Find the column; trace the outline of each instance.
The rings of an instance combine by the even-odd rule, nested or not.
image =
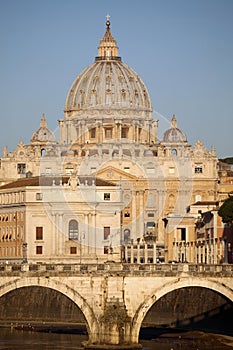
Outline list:
[[[90,213],[88,215],[88,230],[86,236],[85,242],[87,247],[87,253],[89,253],[90,249],[90,243],[91,237],[93,234],[92,218],[92,215],[94,214]]]
[[[59,249],[59,236],[58,221],[58,214],[56,214],[58,213],[54,214],[54,225],[55,227],[54,226],[55,237],[54,235],[55,241],[55,254],[58,255]]]
[[[198,245],[197,249],[198,253],[198,263],[201,263],[201,245]]]
[[[56,218],[55,213],[51,213],[52,220],[51,235],[51,254],[52,256],[56,255],[56,239],[57,241],[56,232],[56,221],[55,223]]]
[[[185,256],[186,254],[185,258],[185,262],[190,262],[190,254],[191,256],[190,251],[190,247],[191,249],[190,244],[191,243],[187,242],[184,244],[186,245],[185,250],[186,248]]]
[[[133,240],[136,240],[137,236],[137,228],[136,221],[137,223],[136,208],[136,191],[133,190],[132,193],[132,223],[131,221],[132,227],[131,236]]]
[[[122,126],[121,122],[119,125],[119,135],[118,133],[119,140],[121,140]]]
[[[193,245],[194,243],[194,263],[198,264],[196,263],[198,263],[197,254],[197,241],[194,241]]]
[[[153,263],[156,263],[157,261],[157,255],[156,251],[157,247],[156,249],[156,243],[154,243],[153,246]]]
[[[92,229],[92,233],[90,237],[89,243],[89,247],[87,248],[91,247],[91,249],[89,249],[90,252],[95,254],[96,256],[96,215],[94,212],[92,215],[92,225],[91,223]]]
[[[194,261],[193,258],[193,242],[189,242],[189,261],[188,262],[192,263]]]
[[[97,127],[97,143],[100,144],[101,144],[101,140],[100,133],[101,132],[100,128],[100,124],[98,122]]]
[[[135,123],[134,121],[130,129],[131,131],[132,129],[132,135],[131,138],[132,136],[132,141],[135,141],[135,126],[136,128]]]
[[[213,250],[214,248],[214,254],[213,252],[214,256],[214,264],[218,264],[218,251],[217,246],[218,248],[217,243],[218,245],[218,240],[219,239],[215,238],[214,238],[213,242],[214,240],[214,245]]]
[[[210,259],[210,263],[213,264],[214,262],[214,240],[212,237],[210,240],[210,253],[209,251]]]
[[[137,246],[137,263],[140,263],[140,243],[138,243]]]
[[[139,213],[140,211],[139,220],[140,220],[139,223],[140,236],[142,236],[144,233],[144,193],[143,191],[139,191]]]
[[[206,256],[205,260],[208,265],[210,262],[209,254],[210,254],[209,240],[208,240],[206,241],[205,242],[205,249],[206,247],[205,252]]]
[[[135,125],[135,142],[138,143],[138,125]]]
[[[130,258],[130,262],[133,263],[134,263],[134,245],[132,241],[131,245]]]
[[[148,263],[148,246],[145,242],[144,251],[144,263]]]
[[[63,251],[63,241],[64,237],[62,228],[63,214],[58,214],[58,228],[59,238],[58,255],[62,255]]]
[[[173,245],[172,251],[173,249],[172,256],[172,260],[175,261],[176,261],[176,243],[174,240]]]
[[[82,248],[82,253],[86,253],[87,247],[87,242],[89,234],[89,213],[85,213],[84,216],[84,230],[83,234],[84,238],[83,236],[81,242],[82,245],[81,250]]]
[[[128,262],[128,252],[129,248],[127,243],[124,247],[125,251],[125,262]]]
[[[222,239],[222,251],[223,259],[223,263],[227,263],[228,259],[227,252],[227,245],[225,239]]]

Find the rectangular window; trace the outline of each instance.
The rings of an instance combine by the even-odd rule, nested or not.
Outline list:
[[[148,217],[154,217],[154,213],[148,213]]]
[[[72,175],[74,172],[74,168],[66,168],[65,170],[65,174],[68,175]]]
[[[109,238],[110,234],[110,227],[108,226],[109,227],[104,227],[104,240],[107,240]]]
[[[169,174],[175,174],[175,168],[173,167],[169,167]]]
[[[51,168],[46,168],[45,170],[45,174],[48,175],[52,174],[51,173]]]
[[[112,137],[112,129],[110,128],[106,128],[105,131],[105,138],[107,139],[111,139]]]
[[[96,138],[96,128],[92,128],[90,131],[90,138]]]
[[[146,168],[146,172],[149,174],[154,174],[155,172],[155,168]]]
[[[43,227],[36,227],[36,240],[43,240]]]
[[[149,193],[148,196],[148,201],[147,199],[148,203],[148,207],[154,207],[155,205],[155,198],[153,193]]]
[[[199,174],[203,172],[202,169],[202,167],[201,166],[197,166],[196,165],[195,170],[196,175],[198,173]]]
[[[186,228],[179,228],[180,232],[180,236],[182,241],[186,241]]]
[[[121,133],[121,138],[127,138],[128,136],[128,128],[122,128]]]
[[[104,200],[110,200],[110,193],[104,193]]]
[[[130,173],[130,167],[124,167],[124,171],[128,173]]]
[[[70,247],[70,254],[77,254],[77,248],[75,247]]]
[[[26,172],[26,164],[24,163],[19,163],[17,166],[17,173],[20,174],[25,174]]]
[[[95,173],[96,171],[96,167],[91,167],[91,173]]]
[[[43,194],[41,193],[36,193],[36,200],[42,200],[43,198]]]
[[[36,254],[43,254],[43,247],[41,246],[36,246]]]

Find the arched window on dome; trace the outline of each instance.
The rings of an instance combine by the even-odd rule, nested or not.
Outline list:
[[[41,149],[41,157],[44,157],[46,155],[46,151],[43,147],[43,149]]]
[[[175,148],[171,150],[171,155],[173,156],[177,156],[177,150]]]
[[[69,240],[78,240],[78,224],[77,220],[72,219],[72,220],[69,221]]]

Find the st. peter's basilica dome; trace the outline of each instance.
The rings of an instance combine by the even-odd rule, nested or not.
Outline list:
[[[149,116],[152,111],[152,107],[150,97],[146,87],[139,75],[131,68],[122,62],[121,57],[118,56],[118,49],[116,41],[112,36],[110,29],[110,22],[106,21],[106,31],[104,37],[100,40],[100,44],[98,48],[98,55],[95,59],[95,62],[82,71],[73,83],[68,93],[66,101],[65,110],[66,114],[70,116],[76,114],[80,111],[101,110],[108,110],[106,109],[117,110],[128,109],[132,111],[137,111],[137,115],[141,113],[145,116]]]

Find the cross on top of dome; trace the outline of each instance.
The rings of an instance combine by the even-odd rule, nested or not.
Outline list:
[[[106,16],[106,24],[108,28],[110,26],[110,22],[109,18],[110,20],[110,16],[108,13]]]

